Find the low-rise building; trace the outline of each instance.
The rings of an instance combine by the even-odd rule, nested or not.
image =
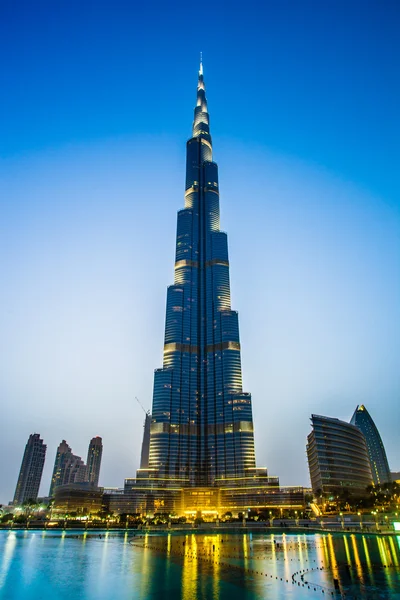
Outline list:
[[[57,486],[54,493],[54,503],[52,509],[52,516],[65,516],[69,515],[80,516],[85,516],[94,515],[104,510],[103,497],[103,489],[87,482],[83,483],[74,483]]]

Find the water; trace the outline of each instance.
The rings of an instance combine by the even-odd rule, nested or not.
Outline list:
[[[249,534],[161,534],[145,535],[122,532],[101,533],[77,531],[0,531],[0,600],[126,600],[141,599],[193,600],[280,599],[286,598],[299,600],[314,598],[400,599],[400,536],[394,537],[342,534],[303,534],[299,535]],[[340,589],[335,589],[335,578]]]

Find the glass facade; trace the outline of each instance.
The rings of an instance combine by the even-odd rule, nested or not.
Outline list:
[[[313,431],[308,435],[307,452],[308,462],[312,487],[314,494],[335,494],[345,489],[356,494],[365,494],[367,486],[372,484],[372,476],[366,441],[362,432],[353,425],[335,418],[312,415],[311,419]]]
[[[103,448],[102,441],[102,437],[97,436],[92,438],[89,444],[87,459],[86,476],[86,480],[96,486],[98,486],[100,471],[102,455]]]
[[[374,484],[377,485],[390,482],[392,479],[385,450],[380,434],[374,422],[364,405],[357,406],[350,422],[362,431],[366,440]]]
[[[223,485],[224,480],[243,477],[255,470],[255,458],[251,396],[242,390],[241,357],[238,316],[231,308],[227,235],[220,228],[218,166],[212,159],[212,144],[202,65],[200,65],[192,134],[187,143],[185,206],[178,212],[174,284],[169,287],[167,293],[163,368],[155,370],[151,426],[148,477],[181,481],[181,485],[204,486]]]
[[[35,434],[30,435],[27,443],[25,449],[17,484],[13,501],[13,505],[21,504],[27,500],[31,500],[36,501],[38,496],[41,479],[45,460],[46,450],[47,447],[40,438],[40,434]]]

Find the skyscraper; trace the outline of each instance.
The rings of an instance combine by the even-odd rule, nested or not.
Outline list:
[[[372,476],[366,441],[362,432],[355,426],[338,419],[313,414],[311,418],[313,428],[307,439],[307,455],[312,487],[314,494],[338,494],[342,489],[357,494],[364,494],[368,485],[372,484]]]
[[[34,434],[30,435],[25,448],[17,484],[13,501],[14,505],[21,504],[26,500],[31,500],[36,501],[38,496],[41,479],[45,460],[46,450],[47,447],[40,438],[40,434]]]
[[[65,440],[62,440],[57,450],[55,460],[51,482],[49,493],[49,496],[53,497],[56,488],[62,485],[83,482],[86,480],[87,474],[86,466],[83,461],[79,456],[73,454],[71,449]]]
[[[178,212],[174,284],[168,287],[167,293],[163,367],[155,371],[150,440],[149,477],[180,481],[181,486],[208,486],[223,485],[225,481],[255,474],[255,456],[251,396],[242,390],[241,353],[237,312],[231,309],[227,234],[220,229],[218,166],[214,161],[202,64],[200,63],[197,88],[197,99],[191,137],[187,142],[185,206]]]
[[[371,465],[373,480],[375,485],[389,482],[392,480],[385,449],[379,432],[373,420],[364,405],[357,406],[350,422],[362,431],[366,439],[369,457]]]
[[[64,477],[64,472],[65,472],[67,456],[72,454],[71,449],[65,440],[62,440],[57,449],[50,486],[49,495],[51,497],[54,495],[54,491],[57,486],[62,484]]]
[[[102,437],[97,436],[92,438],[89,445],[87,459],[87,474],[86,478],[88,482],[98,486],[102,455],[103,448],[102,441]]]

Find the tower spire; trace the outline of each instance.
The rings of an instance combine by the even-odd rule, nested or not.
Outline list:
[[[209,127],[209,119],[206,96],[205,93],[205,87],[203,73],[202,51],[200,54],[200,65],[198,74],[197,93],[197,100],[194,115],[194,119],[192,133],[193,137],[201,137],[208,140],[211,145],[211,139]]]

